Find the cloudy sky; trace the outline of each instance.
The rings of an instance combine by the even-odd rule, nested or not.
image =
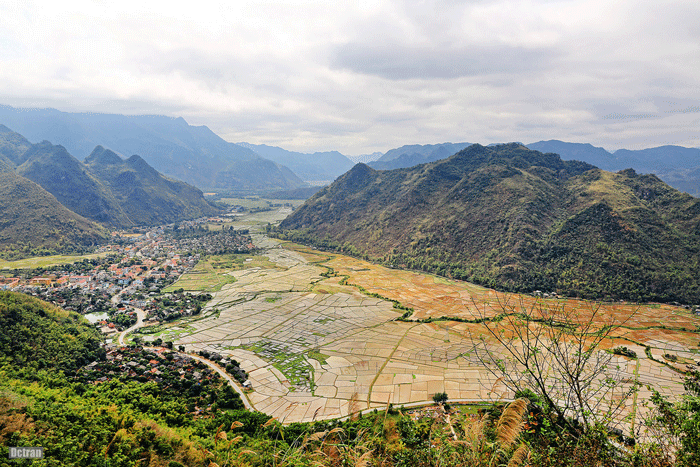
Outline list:
[[[0,104],[24,107],[51,107],[66,111],[182,116],[193,125],[206,125],[228,141],[270,144],[306,152],[335,149],[350,155],[387,150],[408,143],[534,141],[549,139],[590,143],[612,150],[624,147],[634,149],[669,144],[700,147],[700,1],[545,1],[371,1],[349,2],[309,1],[158,2],[154,1],[22,2],[0,0]]]

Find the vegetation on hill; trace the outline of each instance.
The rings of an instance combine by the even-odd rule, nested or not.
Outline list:
[[[444,160],[415,167],[379,172],[361,163],[313,197],[280,224],[277,236],[340,251],[392,266],[422,270],[510,291],[546,290],[583,298],[700,303],[700,200],[674,190],[655,177],[628,171],[609,173],[579,161],[563,161],[555,154],[545,154],[514,144],[491,147],[473,145]]]
[[[35,183],[12,172],[0,173],[0,256],[4,259],[16,259],[22,257],[54,254],[58,252],[67,252],[74,253],[81,252],[108,239],[110,234],[105,228],[76,214],[63,206],[54,196]]]
[[[605,170],[616,171],[632,168],[639,173],[653,173],[667,183],[675,188],[686,192],[696,197],[700,196],[700,149],[669,145],[639,150],[620,149],[611,154],[604,149],[587,144],[562,142],[557,140],[549,140],[526,145],[531,149],[543,152],[550,152],[559,154],[565,160],[579,160],[587,162]]]
[[[201,190],[183,182],[165,177],[147,164],[142,158],[136,155],[124,160],[113,152],[98,146],[85,161],[86,166],[111,192],[128,219],[137,224],[153,225],[173,222],[178,220],[218,214],[219,210],[206,201]]]
[[[55,196],[60,203],[77,214],[111,227],[122,228],[137,225],[153,225],[217,214],[220,210],[206,201],[201,191],[183,182],[168,178],[159,173],[138,156],[123,160],[115,153],[98,146],[83,164],[74,157],[62,146],[56,146],[47,141],[33,145],[20,135],[0,126],[0,171],[14,171],[18,174],[33,181]]]
[[[24,374],[43,369],[48,369],[73,374],[81,367],[104,355],[102,335],[79,314],[61,309],[33,297],[15,292],[0,291],[0,367],[9,366]]]
[[[61,204],[80,215],[104,224],[114,226],[129,226],[134,224],[124,212],[112,193],[79,161],[67,152],[64,147],[53,145],[47,141],[32,146],[22,157],[24,161],[17,167],[17,173],[37,183],[56,197]]]
[[[0,155],[2,159],[13,166],[13,167],[18,165],[22,162],[21,158],[31,145],[31,143],[22,136],[3,125],[0,125]]]

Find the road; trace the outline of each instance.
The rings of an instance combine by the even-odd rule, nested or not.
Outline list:
[[[245,407],[247,409],[252,411],[255,410],[243,391],[233,379],[219,366],[215,363],[209,360],[202,357],[187,353],[177,352],[183,355],[187,356],[201,362],[208,366],[215,371],[230,384],[231,387],[238,392]]]
[[[143,326],[145,317],[146,317],[146,313],[142,309],[138,308],[133,308],[137,315],[137,322],[133,325],[123,331],[119,334],[118,343],[122,347],[124,344],[124,337],[129,333]]]
[[[206,365],[216,372],[227,381],[230,386],[241,396],[241,399],[246,409],[253,411],[255,409],[235,380],[234,380],[217,364],[205,358],[192,354],[172,350],[172,352],[198,361]],[[163,347],[148,347],[144,346],[144,349],[155,350],[159,350]]]

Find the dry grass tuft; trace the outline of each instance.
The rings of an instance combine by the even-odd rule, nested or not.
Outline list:
[[[496,425],[496,432],[497,440],[504,449],[510,448],[521,433],[524,425],[524,415],[527,413],[528,401],[524,399],[519,399],[509,404],[503,412]]]
[[[350,420],[355,420],[358,418],[359,408],[359,396],[356,390],[352,395],[348,407],[348,413],[350,417]]]

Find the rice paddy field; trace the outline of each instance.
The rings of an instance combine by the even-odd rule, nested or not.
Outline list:
[[[10,261],[0,260],[0,269],[35,269],[41,267],[47,267],[64,264],[70,264],[87,259],[92,259],[107,256],[111,252],[102,252],[104,253],[99,253],[83,255],[62,255],[42,256],[20,259],[22,260]]]
[[[659,304],[597,303],[561,298],[546,299],[525,295],[508,295],[471,284],[428,275],[382,267],[360,260],[271,239],[260,233],[253,233],[253,241],[263,252],[260,261],[216,272],[228,276],[198,318],[186,318],[166,328],[159,336],[191,351],[207,350],[237,359],[248,373],[253,389],[246,395],[255,408],[285,423],[340,417],[354,410],[429,403],[436,392],[446,392],[451,401],[496,401],[513,397],[498,378],[487,371],[478,352],[504,353],[477,319],[542,306],[555,314],[592,322],[593,330],[613,323],[617,328],[601,345],[601,353],[622,345],[636,353],[636,358],[613,354],[607,375],[619,382],[619,393],[608,395],[622,407],[615,421],[626,431],[633,430],[653,389],[672,397],[683,392],[681,370],[699,360],[700,319],[683,308]],[[215,277],[202,275],[196,287],[204,287]]]
[[[171,292],[181,288],[189,292],[217,292],[225,285],[233,283],[237,279],[229,273],[238,270],[248,268],[276,268],[275,264],[270,262],[266,257],[240,254],[228,254],[226,255],[208,256],[199,261],[195,267],[181,276],[176,282],[164,289],[164,292]]]

